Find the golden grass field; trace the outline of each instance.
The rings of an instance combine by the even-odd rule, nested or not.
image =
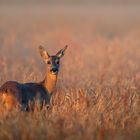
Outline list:
[[[61,63],[61,69],[58,78],[56,90],[51,101],[52,106],[50,110],[44,109],[40,111],[36,108],[34,112],[19,112],[16,108],[10,112],[5,110],[0,112],[0,140],[75,140],[140,140],[140,17],[139,19],[140,11],[138,7],[128,7],[125,9],[121,5],[120,9],[110,7],[110,8],[97,7],[91,12],[89,8],[83,10],[79,9],[79,12],[70,11],[70,7],[66,8],[56,8],[55,12],[48,6],[48,13],[45,8],[40,11],[38,7],[31,9],[28,6],[27,9],[14,7],[8,10],[3,6],[0,13],[0,86],[7,80],[15,80],[20,82],[41,81],[45,75],[45,65],[39,54],[38,49],[38,45],[44,45],[47,50],[52,54],[56,53],[59,49],[63,47],[67,44],[69,46]]]

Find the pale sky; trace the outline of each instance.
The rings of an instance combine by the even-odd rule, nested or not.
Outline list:
[[[75,4],[76,3],[92,3],[107,4],[140,4],[140,0],[0,0],[0,4],[19,4],[28,3],[26,4],[31,3],[31,4],[38,3],[38,4],[45,3],[55,3],[53,4],[57,3],[61,3],[65,4],[63,3],[67,4],[71,3]]]

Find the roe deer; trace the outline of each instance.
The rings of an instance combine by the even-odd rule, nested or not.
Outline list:
[[[59,70],[59,66],[60,66],[59,62],[61,57],[63,56],[67,46],[66,46],[57,53],[56,55],[50,56],[48,52],[41,46],[39,48],[40,54],[43,59],[47,65],[47,73],[43,81],[36,83],[19,83],[15,81],[8,81],[1,86],[0,89],[0,94],[1,100],[3,104],[6,108],[11,110],[13,108],[17,106],[21,108],[21,110],[25,110],[26,111],[30,109],[29,103],[33,104],[32,105],[32,109],[34,109],[35,101],[38,100],[39,102],[40,109],[41,109],[43,105],[48,105],[49,108],[50,100],[50,99],[56,85],[57,77]]]

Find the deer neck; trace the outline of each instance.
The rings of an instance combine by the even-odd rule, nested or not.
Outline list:
[[[54,75],[48,72],[47,73],[47,74],[43,82],[43,84],[48,91],[50,95],[51,94],[52,94],[55,88],[57,80],[57,75]]]

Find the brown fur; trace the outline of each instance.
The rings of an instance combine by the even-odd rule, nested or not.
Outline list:
[[[49,63],[47,69],[47,74],[45,78],[42,82],[36,83],[19,83],[15,81],[9,81],[3,84],[0,88],[0,100],[3,105],[6,109],[10,110],[13,108],[19,107],[21,110],[25,110],[34,109],[35,103],[35,101],[39,101],[39,105],[41,109],[43,106],[44,105],[49,105],[50,103],[50,99],[56,85],[58,71],[59,69],[59,64],[58,62],[63,55],[66,48],[66,47],[58,52],[55,56],[49,56],[49,54],[45,51],[43,47],[40,47],[40,53],[46,63],[50,62]]]

